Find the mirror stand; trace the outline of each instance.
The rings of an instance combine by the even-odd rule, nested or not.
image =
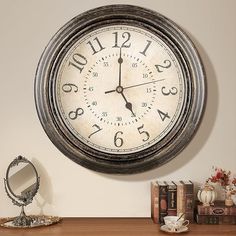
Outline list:
[[[33,223],[33,219],[31,217],[26,215],[24,210],[24,206],[21,206],[21,211],[20,215],[13,220],[12,224],[16,226],[29,226]]]
[[[13,160],[9,165],[6,172],[6,178],[4,178],[5,190],[7,195],[11,200],[13,204],[21,208],[21,212],[19,216],[15,217],[0,219],[0,226],[12,228],[29,228],[41,226],[45,226],[53,224],[59,222],[62,218],[54,216],[36,215],[26,215],[24,209],[28,204],[32,203],[34,197],[38,191],[40,178],[39,177],[36,169],[32,163],[24,157],[19,156]]]
[[[39,188],[39,184],[40,178],[35,167],[29,160],[21,156],[19,156],[13,160],[7,168],[6,177],[4,180],[5,188],[6,192],[8,196],[12,201],[14,205],[21,207],[21,212],[19,216],[14,218],[12,222],[13,226],[21,226],[19,227],[29,226],[33,223],[33,219],[25,214],[24,207],[31,203]]]

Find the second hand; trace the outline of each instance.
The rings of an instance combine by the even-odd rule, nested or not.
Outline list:
[[[123,90],[126,89],[140,86],[153,83],[165,80],[166,79],[159,79],[161,80],[157,80],[143,83],[130,86],[124,87],[123,86]],[[113,90],[105,91],[105,94],[115,92],[116,90],[117,89]]]

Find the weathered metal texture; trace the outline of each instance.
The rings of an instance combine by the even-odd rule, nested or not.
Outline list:
[[[74,18],[58,31],[49,43],[43,53],[38,66],[35,79],[35,98],[36,106],[39,118],[44,129],[48,136],[58,149],[73,161],[87,168],[101,172],[119,174],[130,174],[145,171],[162,165],[174,158],[190,141],[198,128],[204,112],[206,97],[206,78],[202,62],[195,46],[183,30],[171,20],[153,11],[140,7],[128,5],[109,5],[88,11]],[[55,105],[55,94],[53,94],[53,87],[55,83],[58,65],[70,46],[74,44],[77,40],[88,32],[103,26],[113,24],[125,24],[143,28],[150,31],[159,37],[171,48],[181,65],[185,81],[186,90],[185,103],[177,123],[164,139],[143,151],[129,154],[109,154],[95,150],[76,139],[64,125],[61,121]]]

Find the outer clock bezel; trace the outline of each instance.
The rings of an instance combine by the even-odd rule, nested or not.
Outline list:
[[[58,31],[49,43],[43,53],[38,65],[35,80],[35,98],[36,106],[39,118],[44,129],[48,136],[58,149],[73,161],[83,166],[93,170],[106,173],[127,174],[142,172],[164,164],[176,156],[188,143],[191,140],[199,125],[204,111],[206,96],[205,74],[202,62],[196,49],[191,41],[185,33],[173,22],[162,15],[144,8],[128,5],[109,5],[88,11],[74,18]],[[96,150],[86,145],[77,139],[66,127],[57,108],[55,96],[55,82],[58,69],[61,61],[69,49],[77,40],[93,30],[105,26],[113,25],[115,24],[122,24],[140,27],[147,30],[161,38],[172,50],[181,66],[185,82],[185,91],[186,91],[184,104],[178,120],[172,129],[161,141],[146,149],[138,152],[127,154],[110,154]]]

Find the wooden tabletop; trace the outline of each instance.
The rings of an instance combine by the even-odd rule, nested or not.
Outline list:
[[[26,229],[22,229],[8,228],[0,227],[0,236],[35,236],[39,235],[46,236],[102,236],[152,236],[167,235],[169,234],[160,230],[160,225],[154,224],[151,219],[147,218],[63,218],[61,222],[50,226],[34,228]],[[190,224],[189,227],[189,231],[182,234],[185,235],[214,236],[219,235],[236,236],[236,225],[204,225]]]

